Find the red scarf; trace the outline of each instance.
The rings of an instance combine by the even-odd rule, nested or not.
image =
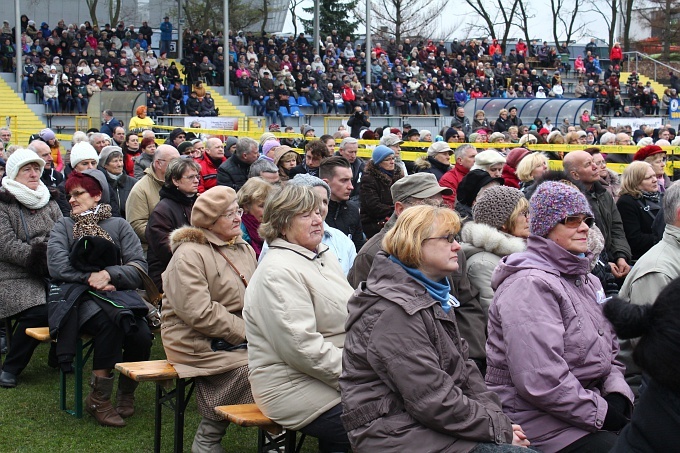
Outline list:
[[[242,222],[245,227],[247,233],[250,238],[249,242],[256,254],[256,256],[258,259],[262,249],[264,240],[258,235],[258,230],[260,223],[254,216],[248,213],[244,213],[242,217]]]

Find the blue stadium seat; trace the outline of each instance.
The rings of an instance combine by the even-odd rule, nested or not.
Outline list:
[[[279,111],[284,118],[289,117],[291,116],[286,108],[286,107],[281,106],[279,109]]]
[[[298,99],[298,104],[302,107],[311,107],[311,105],[306,98],[307,97],[301,96]]]

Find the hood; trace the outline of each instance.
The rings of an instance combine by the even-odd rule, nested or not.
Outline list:
[[[461,238],[464,243],[468,243],[476,248],[502,257],[510,254],[522,252],[526,250],[526,243],[524,239],[507,234],[495,228],[488,225],[469,221],[463,227],[461,233]],[[470,255],[466,249],[466,259],[473,255],[476,251],[471,250]]]
[[[501,259],[492,276],[491,286],[494,291],[508,278],[520,271],[527,270],[539,270],[559,276],[565,276],[578,277],[587,275],[590,271],[590,260],[592,253],[588,252],[585,257],[581,258],[569,252],[551,240],[537,236],[531,235],[527,241],[527,248],[525,252],[512,254]]]
[[[438,303],[428,293],[424,286],[407,274],[402,267],[390,260],[386,252],[380,251],[376,255],[366,281],[361,283],[347,303],[349,315],[346,324],[346,331],[373,305],[381,300],[385,299],[401,307],[407,314],[412,315],[418,311]]]

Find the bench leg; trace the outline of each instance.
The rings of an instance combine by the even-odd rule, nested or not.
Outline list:
[[[276,435],[270,433],[262,429],[258,429],[258,453],[268,453],[273,450],[279,453],[299,453],[303,444],[305,438],[305,434],[302,434],[299,444],[297,444],[297,432],[295,431],[287,430],[280,434]]]
[[[156,383],[155,413],[154,441],[154,453],[161,453],[161,432],[162,410],[162,405],[163,389],[161,383]]]
[[[65,373],[60,370],[60,409],[69,413],[77,418],[83,418],[83,368],[93,351],[93,340],[91,339],[84,343],[81,338],[77,339],[74,361],[74,410],[68,409],[66,405],[67,393],[67,377]]]

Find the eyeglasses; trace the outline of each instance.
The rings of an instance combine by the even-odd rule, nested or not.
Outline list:
[[[593,162],[593,165],[600,167],[606,167],[606,162],[607,161],[603,160],[598,162]]]
[[[245,211],[241,208],[238,209],[234,211],[230,211],[220,216],[226,218],[230,220],[237,216],[241,218],[244,212]]]
[[[594,217],[586,216],[568,216],[558,222],[562,224],[569,228],[578,228],[584,222],[588,227],[592,227],[595,221]]]
[[[528,219],[530,214],[531,213],[527,210],[522,212],[518,215],[523,216]]]
[[[424,240],[444,239],[449,243],[454,243],[456,239],[456,234],[454,233],[449,233],[448,235],[444,236],[427,238]]]
[[[82,191],[74,191],[68,194],[69,196],[69,198],[77,198],[82,195],[88,192],[84,190],[80,190]]]
[[[190,175],[182,176],[181,179],[190,180],[200,180],[200,175],[198,174],[194,174],[196,175]]]

